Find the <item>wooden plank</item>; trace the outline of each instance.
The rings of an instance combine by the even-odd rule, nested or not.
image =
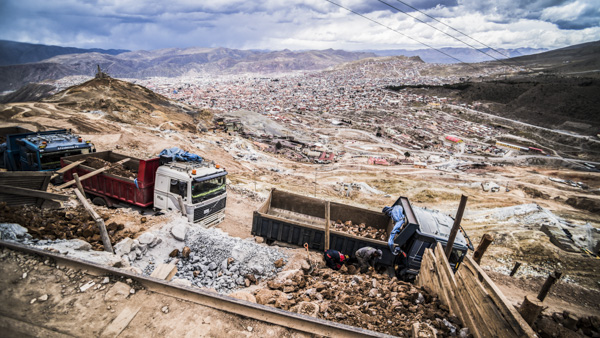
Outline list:
[[[69,196],[51,193],[44,191],[37,190],[25,188],[6,185],[0,185],[0,189],[2,190],[2,194],[16,195],[23,196],[33,197],[45,199],[65,201],[69,200]]]
[[[105,328],[101,336],[104,337],[115,337],[119,336],[122,332],[129,324],[137,314],[142,307],[130,308],[132,307],[127,307],[122,311],[121,311],[117,317]]]
[[[51,179],[53,179],[57,177],[61,174],[85,162],[85,160],[80,160],[67,165],[67,166],[61,168],[54,172],[54,173],[51,177]]]
[[[464,289],[461,289],[459,285],[462,285],[462,281],[459,281],[457,284],[458,287],[456,296],[457,300],[457,306],[460,308],[462,317],[461,318],[465,326],[469,328],[470,332],[475,338],[482,337],[481,331],[475,323],[473,316],[474,316],[472,308],[470,308],[469,303],[467,298],[466,300],[464,293],[469,291]]]
[[[152,273],[151,276],[152,277],[169,281],[174,277],[177,272],[177,268],[175,264],[171,264],[163,263],[157,266]]]
[[[99,174],[117,165],[121,165],[130,160],[131,159],[127,158],[112,164],[96,170],[84,175],[79,178],[81,182],[82,181],[89,178]],[[63,189],[72,185],[77,181],[73,180],[72,180],[62,185],[58,186],[59,189]]]
[[[436,256],[439,265],[437,269],[443,270],[448,279],[449,287],[452,292],[452,298],[448,297],[453,301],[452,308],[455,313],[463,322],[466,326],[470,328],[471,333],[476,337],[480,337],[481,334],[473,319],[471,310],[468,305],[467,301],[460,295],[460,288],[455,278],[444,251],[441,243],[437,243],[435,248]]]
[[[476,276],[485,288],[507,321],[513,328],[513,329],[519,336],[536,337],[535,333],[533,330],[526,322],[514,307],[502,293],[486,273],[481,268],[478,264],[475,263],[471,257],[467,255],[462,263],[466,264],[477,272]]]
[[[101,236],[104,248],[104,250],[109,252],[114,253],[103,219],[98,215],[82,193],[78,189],[74,189],[75,193],[78,198],[84,207],[92,217],[96,223],[99,229]]]
[[[474,298],[473,294],[477,290],[472,290],[466,283],[462,275],[458,282],[459,292],[459,296],[462,300],[466,310],[466,320],[470,321],[469,330],[472,327],[476,329],[481,337],[491,337],[496,336],[492,333],[495,332],[489,327],[493,326],[493,323],[486,323],[482,314],[483,310],[478,301]]]

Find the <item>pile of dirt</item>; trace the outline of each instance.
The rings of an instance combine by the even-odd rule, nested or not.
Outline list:
[[[110,168],[104,172],[117,176],[125,177],[133,179],[137,176],[137,172],[133,170],[127,168],[122,164],[118,164],[118,165],[96,157],[88,157],[82,165],[88,166],[92,168],[99,169],[108,166]]]
[[[333,223],[333,229],[339,231],[347,233],[353,235],[366,238],[387,241],[387,233],[385,229],[377,229],[370,226],[367,226],[363,223],[358,224],[353,224],[351,220],[344,222],[338,220]]]
[[[94,250],[102,251],[104,248],[98,228],[95,222],[83,207],[79,207],[68,210],[60,210],[42,209],[35,206],[23,206],[15,207],[7,206],[6,203],[0,203],[0,222],[9,223],[16,223],[28,229],[29,233],[35,239],[53,240],[60,239],[81,239],[91,244]],[[125,238],[134,236],[128,230],[124,230],[124,225],[116,222],[108,222],[110,218],[106,215],[101,215],[105,222],[110,239],[113,245]]]
[[[457,335],[462,326],[458,318],[449,315],[448,308],[441,303],[437,297],[431,295],[424,289],[402,281],[372,272],[354,275],[355,269],[351,265],[348,269],[344,266],[339,272],[327,268],[316,269],[311,273],[306,273],[304,269],[284,271],[267,283],[268,287],[257,292],[255,296],[258,303],[263,304],[336,322],[398,336],[406,336],[410,331],[413,323],[425,323],[435,328],[440,336]]]

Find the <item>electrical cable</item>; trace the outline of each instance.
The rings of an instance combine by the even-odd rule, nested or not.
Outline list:
[[[377,0],[380,2],[406,15],[432,28],[456,40],[477,51],[488,56],[497,61],[509,67],[514,68],[515,67],[491,55],[486,52],[481,50],[470,44],[454,36],[447,33],[428,23],[402,10],[382,0]]]
[[[412,9],[441,24],[473,40],[503,56],[510,58],[510,56],[505,54],[494,48],[470,36],[439,20],[432,16],[431,16],[424,12],[420,10],[401,0],[395,0]]]
[[[439,49],[429,45],[399,31],[377,21],[357,12],[343,6],[330,0],[324,0],[341,8],[359,16],[385,28],[399,34],[412,40],[418,43],[434,50],[459,62],[468,66],[476,70],[480,69],[455,57]]]

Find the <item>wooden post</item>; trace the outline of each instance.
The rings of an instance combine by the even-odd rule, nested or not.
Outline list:
[[[485,234],[482,238],[478,246],[473,255],[473,258],[476,263],[479,264],[483,255],[493,240],[493,237],[489,234]]]
[[[54,179],[67,171],[85,162],[84,160],[80,160],[72,163],[54,172],[54,174],[52,175],[51,179]]]
[[[533,297],[533,295],[526,295],[519,309],[519,312],[525,321],[531,326],[532,326],[535,321],[542,311],[543,310],[543,306],[541,301]]]
[[[516,263],[512,270],[510,274],[511,277],[514,276],[521,265],[521,262],[516,262]]]
[[[460,225],[468,197],[462,194],[456,217],[448,239],[448,242],[446,246],[445,253],[446,257],[449,258],[452,251],[452,248]]]
[[[324,250],[329,250],[330,242],[330,201],[326,201],[325,210],[325,217],[326,221],[325,226],[325,233],[324,246]]]
[[[72,175],[74,179],[76,182],[77,187],[81,193],[85,196],[85,193],[81,183],[79,179],[79,177],[77,173],[73,173]]]
[[[84,207],[92,217],[96,223],[99,229],[104,247],[104,250],[109,252],[114,253],[103,219],[98,215],[82,193],[76,188],[75,193],[80,201]]]
[[[182,215],[185,216],[187,216],[187,211],[184,204],[182,196],[178,195],[178,200]]]
[[[550,274],[543,285],[541,290],[537,297],[540,301],[543,301],[547,295],[547,294],[554,283],[561,277],[562,273],[558,271],[554,271],[554,272]]]

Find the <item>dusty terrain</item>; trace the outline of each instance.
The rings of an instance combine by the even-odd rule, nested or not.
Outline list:
[[[131,100],[137,103],[127,107],[122,96],[114,90],[116,84],[127,87],[126,83],[116,82],[111,83],[95,82],[63,92],[41,103],[13,103],[0,106],[0,122],[9,125],[19,125],[36,129],[71,128],[85,138],[92,140],[98,150],[113,150],[140,158],[154,157],[164,148],[176,146],[217,162],[228,170],[228,201],[225,220],[218,227],[232,236],[243,238],[251,238],[252,213],[264,199],[271,187],[377,210],[394,203],[398,196],[407,196],[414,205],[439,210],[454,217],[461,194],[469,197],[463,225],[475,246],[484,234],[489,233],[496,239],[485,254],[481,264],[516,306],[526,293],[535,293],[547,274],[554,270],[562,270],[563,277],[552,290],[544,304],[549,307],[545,313],[560,312],[566,309],[577,315],[600,314],[600,259],[578,252],[567,252],[554,245],[542,230],[543,216],[554,219],[552,215],[565,218],[578,246],[593,241],[600,224],[600,215],[593,209],[599,199],[600,176],[598,172],[577,171],[567,167],[529,166],[519,159],[508,161],[501,166],[487,166],[481,169],[460,170],[456,169],[416,168],[411,165],[377,166],[367,164],[367,157],[353,147],[361,146],[373,153],[399,151],[382,138],[376,138],[368,131],[333,133],[329,129],[330,142],[349,145],[336,163],[319,165],[297,162],[275,153],[263,152],[250,140],[230,132],[201,132],[197,126],[210,124],[210,111],[188,116],[176,105],[162,105],[161,98],[147,97],[152,93],[136,91]],[[154,304],[156,307],[143,307],[142,318],[157,326],[133,325],[131,336],[155,331],[182,333],[186,321],[199,323],[195,318],[218,318],[211,327],[230,321],[229,317],[215,317],[206,310],[204,316],[176,301],[168,304],[187,314],[171,322],[159,320],[165,314],[160,310],[168,301],[139,291],[126,299],[137,304]],[[158,228],[168,222],[168,215],[157,216],[145,211],[146,222],[141,220],[140,210],[98,208],[99,212],[108,217],[108,221],[123,225],[122,231],[134,239],[144,231]],[[30,317],[67,322],[71,317],[61,314],[85,306],[94,310],[85,313],[86,318],[100,317],[105,325],[114,317],[100,297],[80,300],[74,293],[65,291],[66,296],[60,296],[59,312],[50,312],[44,317]],[[8,285],[18,285],[3,289],[3,299],[8,299],[21,316],[26,316],[29,307],[42,305],[28,302],[42,295],[35,292],[43,282],[26,282],[13,276],[2,281]],[[62,295],[60,283],[67,285],[62,270],[47,275],[57,281],[49,289],[52,295]],[[584,189],[552,181],[549,177],[581,181],[589,188]],[[484,192],[480,184],[493,180],[502,187],[498,192]],[[81,332],[64,332],[78,335],[98,334],[98,328],[82,326]],[[518,218],[520,205],[539,205],[522,218]],[[524,264],[514,278],[507,276],[516,260]],[[10,263],[11,255],[5,252],[4,257],[9,261],[1,267],[7,271],[17,269],[16,262]],[[591,204],[568,203],[572,198],[589,199]],[[255,326],[242,321],[241,329],[231,329],[233,334],[242,334],[244,327]],[[361,183],[347,191],[340,188],[342,183]],[[264,327],[264,335],[287,334]],[[51,269],[38,263],[31,263],[34,270]],[[22,224],[39,231],[39,224]],[[244,156],[250,153],[258,154],[254,160]],[[67,203],[67,210],[72,210],[73,204]],[[132,87],[120,91],[128,94]],[[76,229],[73,238],[79,238]],[[3,217],[2,222],[11,221]]]
[[[0,295],[3,305],[0,315],[0,327],[3,331],[3,336],[12,336],[26,334],[32,336],[60,337],[73,336],[115,336],[114,326],[109,325],[123,312],[137,311],[133,319],[120,334],[121,337],[159,336],[170,337],[215,337],[225,335],[239,337],[263,336],[276,337],[309,337],[305,334],[258,321],[235,316],[182,299],[147,290],[129,280],[124,280],[111,276],[98,276],[31,255],[26,255],[3,249],[0,253]],[[95,284],[87,289],[86,286],[91,282]]]

